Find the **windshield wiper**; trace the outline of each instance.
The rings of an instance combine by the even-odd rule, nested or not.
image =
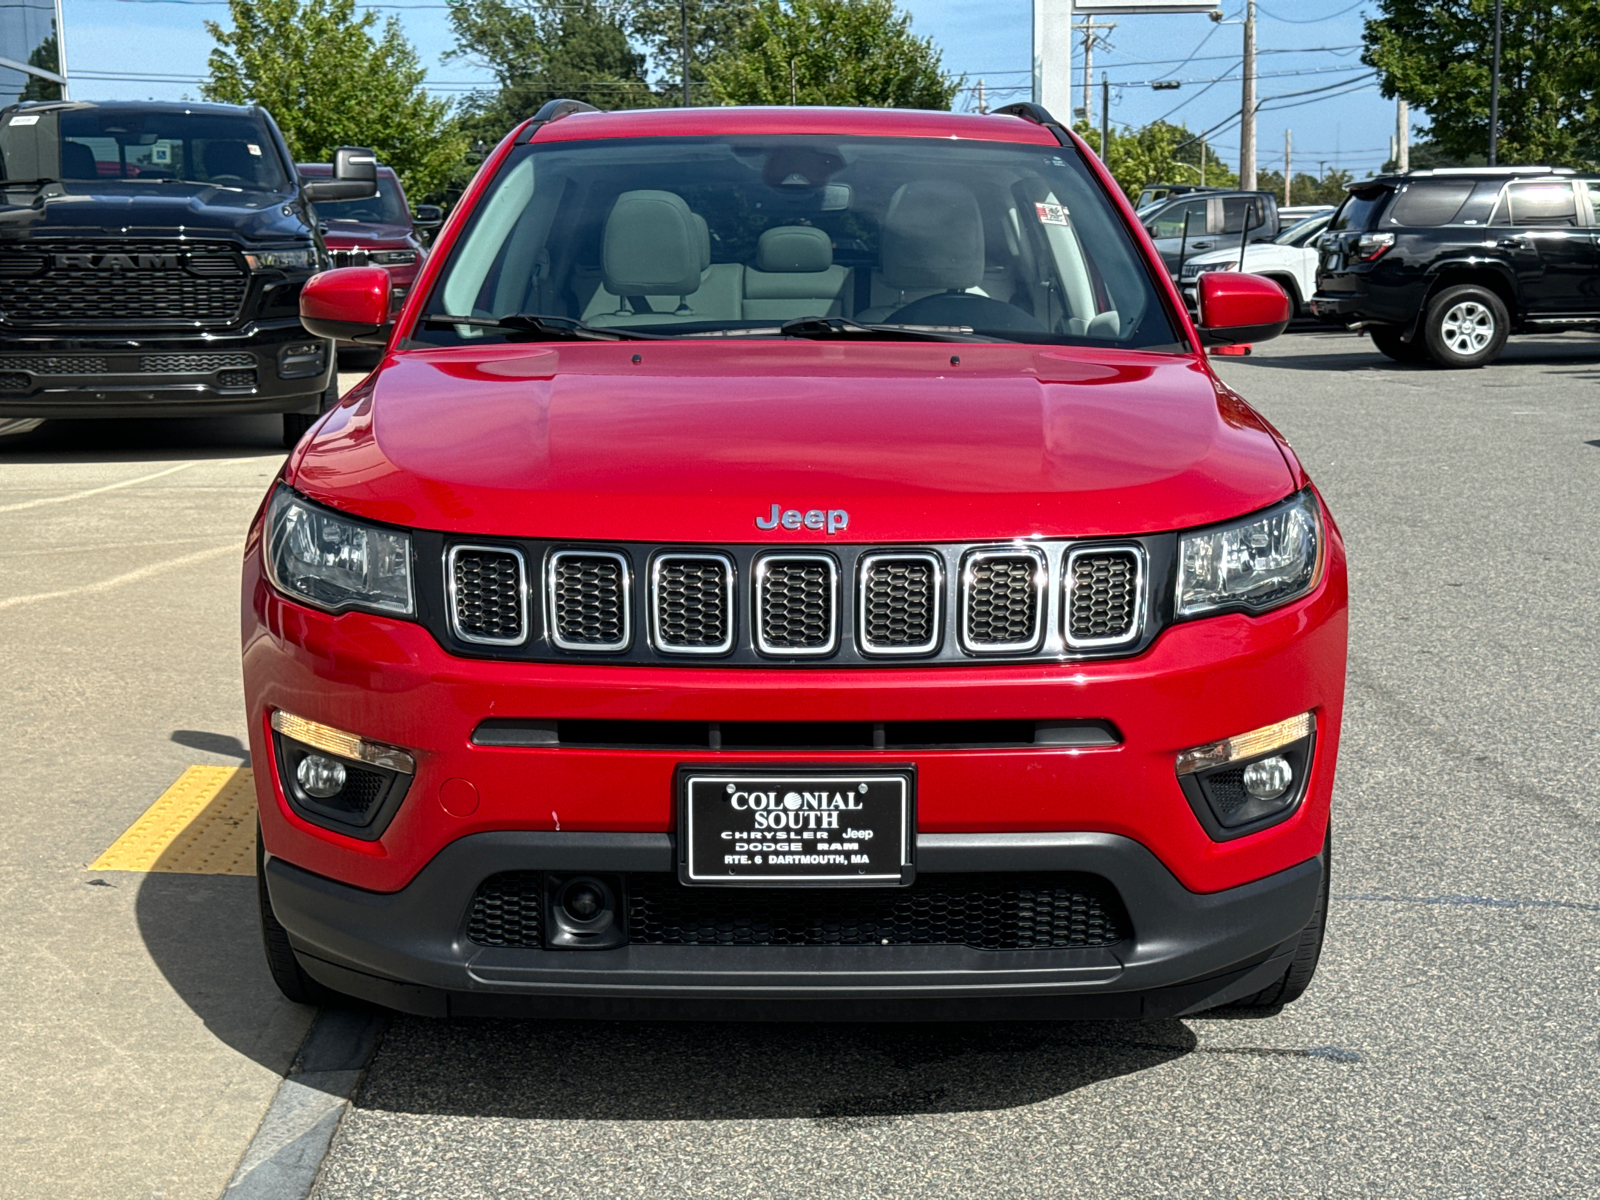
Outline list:
[[[865,324],[841,317],[805,317],[783,323],[777,331],[783,336],[809,339],[854,338],[865,340],[919,340],[945,342],[988,342],[1002,339],[976,335],[970,327],[885,324]]]
[[[433,314],[424,317],[423,323],[431,328],[455,325],[501,329],[512,335],[520,334],[546,340],[664,340],[670,336],[615,329],[601,329],[568,317],[531,314],[513,314],[498,318]]]

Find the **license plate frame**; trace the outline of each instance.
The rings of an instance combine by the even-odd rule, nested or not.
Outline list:
[[[907,887],[915,880],[916,772],[914,764],[719,764],[679,763],[675,776],[678,877],[681,885],[701,887]],[[754,828],[757,816],[781,811],[790,819],[823,827],[758,833]],[[770,808],[748,808],[751,791],[771,795]],[[827,813],[835,814],[839,836],[828,840]],[[782,850],[729,849],[753,844],[783,846]],[[789,862],[789,858],[837,858],[843,862]],[[825,804],[809,803],[805,793],[826,792]],[[734,807],[738,793],[744,792],[747,806],[738,812]],[[872,838],[845,837],[851,830],[871,831]],[[791,792],[802,799],[782,809]]]

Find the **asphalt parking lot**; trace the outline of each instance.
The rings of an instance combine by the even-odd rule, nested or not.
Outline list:
[[[1600,705],[1600,508],[1600,337],[1515,339],[1500,364],[1472,373],[1397,366],[1351,335],[1302,331],[1219,365],[1223,375],[1287,434],[1321,486],[1350,546],[1352,638],[1346,729],[1335,808],[1334,900],[1322,969],[1305,999],[1272,1016],[1217,1015],[1158,1023],[943,1026],[730,1025],[392,1020],[322,1163],[314,1195],[329,1200],[412,1197],[1252,1197],[1586,1197],[1600,1195]],[[7,1032],[0,1046],[0,1196],[216,1197],[229,1185],[315,1015],[278,998],[260,960],[250,877],[85,870],[188,766],[243,764],[236,611],[238,540],[280,459],[274,418],[227,422],[56,424],[0,444],[0,633],[10,684],[0,695],[0,952]]]

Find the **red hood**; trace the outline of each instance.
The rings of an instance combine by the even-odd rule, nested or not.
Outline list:
[[[847,509],[849,530],[835,539],[856,542],[974,541],[1025,536],[1129,535],[1206,524],[1260,508],[1292,492],[1295,482],[1270,428],[1193,358],[1133,352],[953,343],[628,342],[436,350],[401,353],[345,400],[290,460],[292,486],[343,510],[396,524],[455,532],[617,541],[690,542],[826,542],[826,532],[757,529],[754,518],[781,509]]]

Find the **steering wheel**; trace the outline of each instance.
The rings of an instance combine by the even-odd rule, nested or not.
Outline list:
[[[970,292],[946,292],[925,297],[904,306],[886,318],[886,323],[943,326],[968,326],[976,330],[1000,333],[1009,332],[1046,332],[1045,328],[1035,317],[1014,305]]]

